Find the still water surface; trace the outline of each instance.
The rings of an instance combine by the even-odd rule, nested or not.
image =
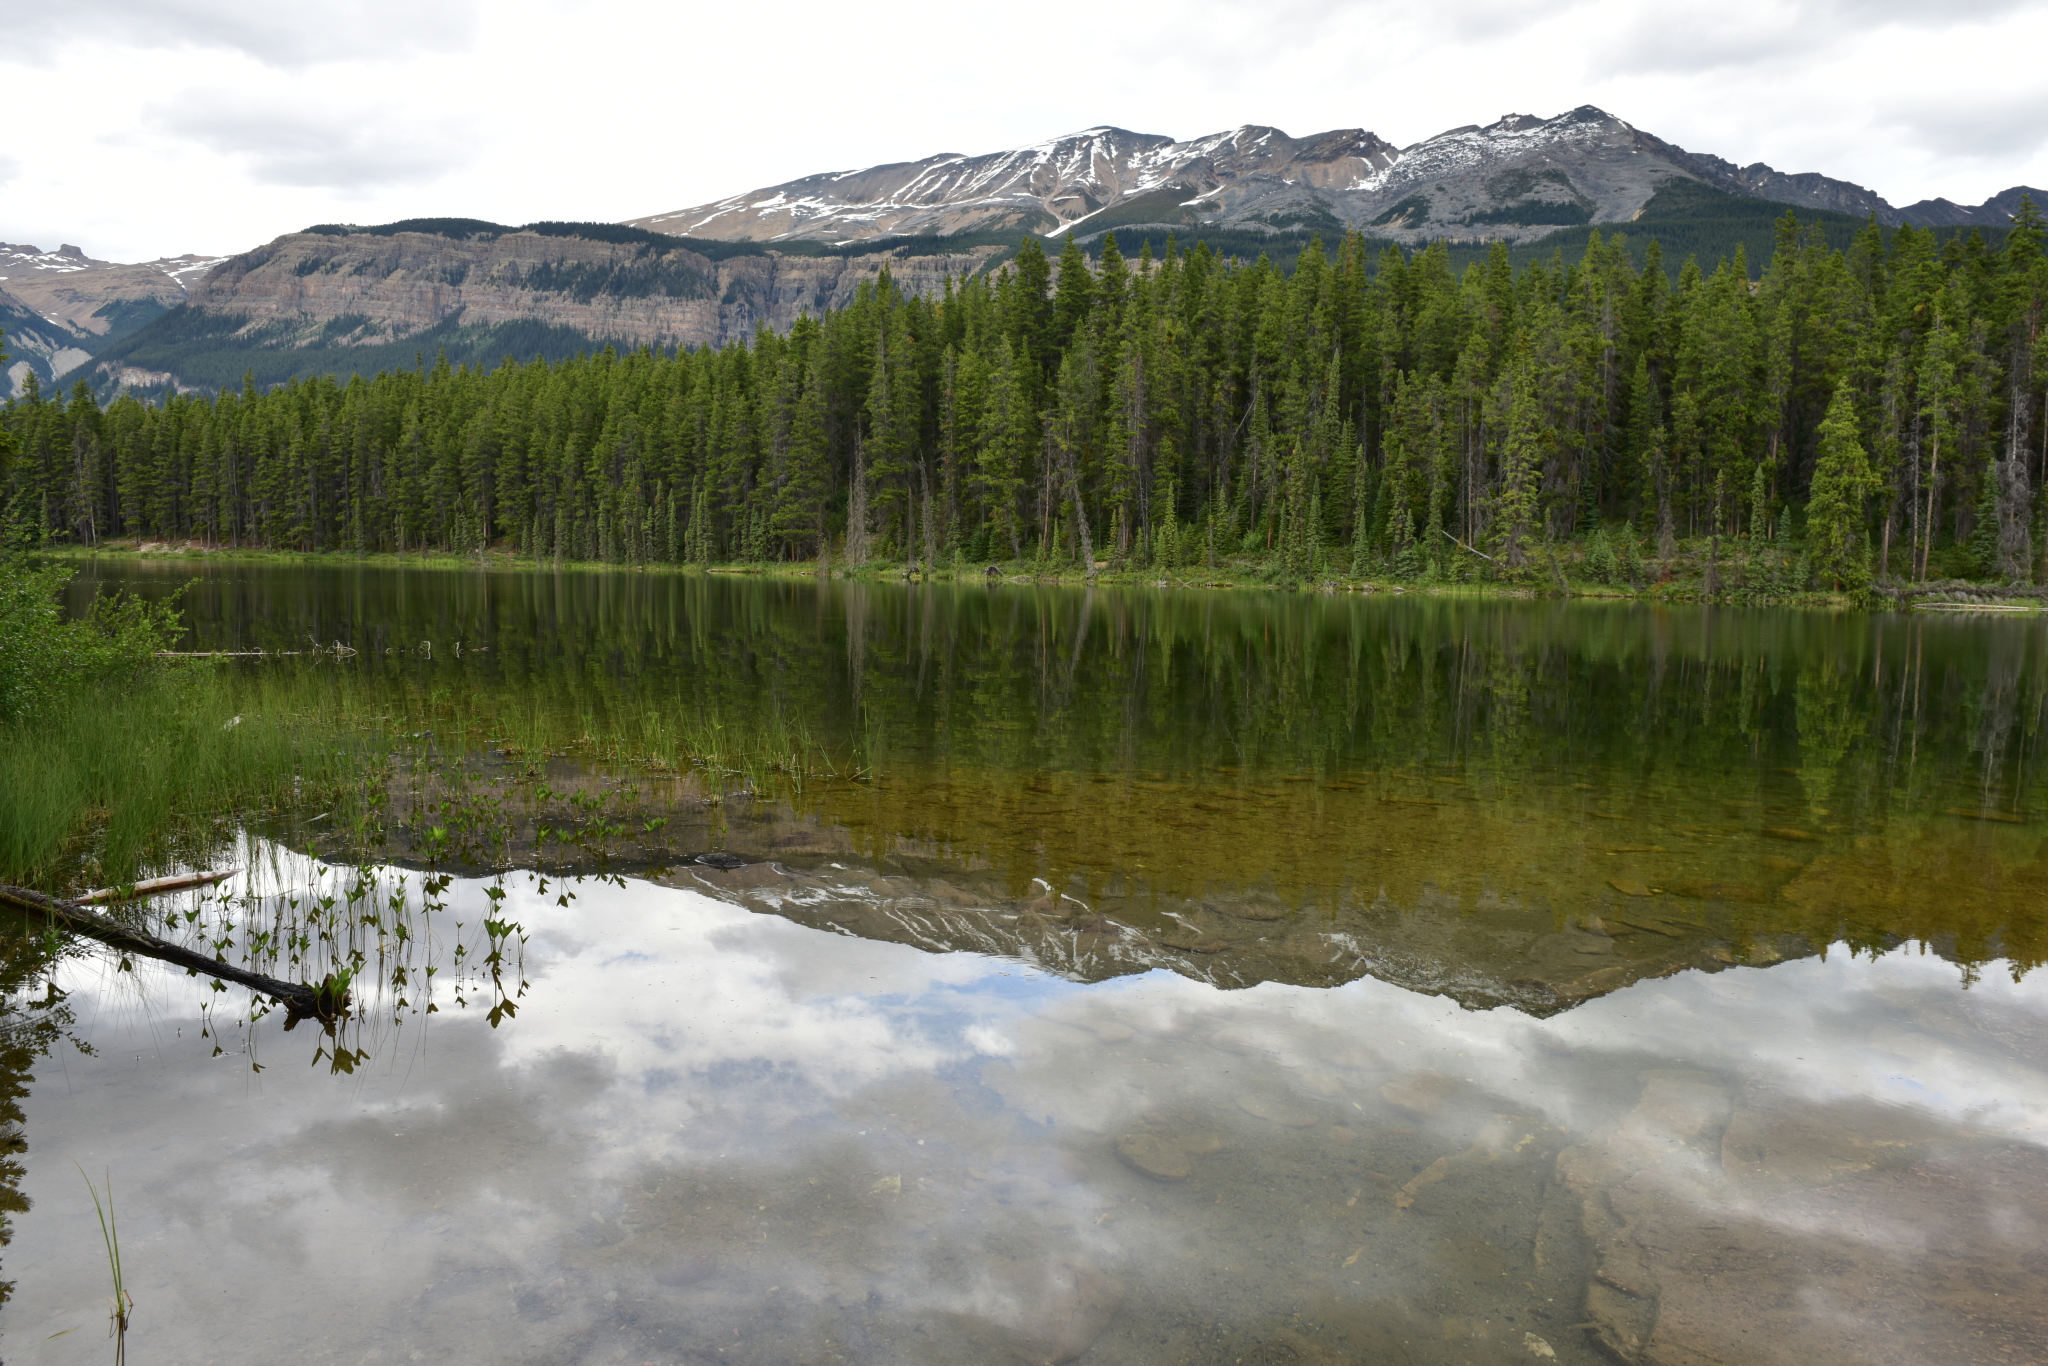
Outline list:
[[[250,832],[227,889],[178,901],[172,924],[247,953],[320,924],[365,952],[364,1016],[335,1037],[281,1031],[195,978],[78,954],[13,1001],[26,1146],[0,1341],[8,1361],[87,1361],[104,1350],[105,1259],[75,1159],[114,1180],[142,1360],[882,1362],[2048,1361],[2048,992],[2033,969],[2048,941],[2039,769],[2048,641],[2034,622],[1715,612],[1583,604],[944,586],[895,588],[655,576],[224,567],[188,597],[195,650],[342,642],[356,653],[238,663],[251,688],[420,737],[394,770],[389,836],[371,864],[346,864],[318,821]],[[662,765],[711,736],[805,750],[803,764]],[[159,589],[174,579],[132,568],[100,575]],[[579,815],[603,840],[547,838]]]

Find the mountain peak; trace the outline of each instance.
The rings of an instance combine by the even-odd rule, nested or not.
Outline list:
[[[1363,128],[1338,128],[1298,139],[1271,125],[1248,124],[1186,140],[1099,124],[1013,150],[966,156],[954,153],[787,182],[698,207],[631,220],[632,226],[729,240],[842,242],[897,235],[1100,233],[1118,228],[1193,228],[1256,233],[1357,230],[1412,243],[1434,238],[1526,240],[1569,225],[1631,221],[1663,184],[1675,178],[1794,206],[1931,225],[2009,223],[2024,189],[2019,186],[1975,208],[1932,199],[1900,211],[1864,187],[1813,173],[1785,174],[1759,162],[1746,166],[1664,142],[1595,105],[1583,104],[1550,117],[1510,111],[1488,125],[1466,124],[1399,148]]]

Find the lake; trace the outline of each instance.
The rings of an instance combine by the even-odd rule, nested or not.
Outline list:
[[[2038,619],[1663,609],[1636,603],[955,584],[886,585],[721,576],[103,560],[75,588],[189,589],[190,651],[267,651],[225,661],[259,714],[332,717],[392,745],[375,800],[253,819],[219,855],[230,881],[153,902],[152,928],[289,979],[353,965],[359,1014],[331,1032],[250,1011],[247,992],[95,949],[12,954],[6,1069],[22,1140],[0,1347],[10,1362],[79,1362],[106,1350],[107,1253],[79,1167],[114,1189],[137,1358],[155,1361],[918,1362],[2007,1362],[2048,1357],[2048,988],[2048,869],[2041,781],[2048,628]]]

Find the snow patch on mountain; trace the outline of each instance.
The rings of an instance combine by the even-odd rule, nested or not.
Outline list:
[[[636,227],[729,240],[845,242],[886,235],[1038,232],[1046,237],[1103,230],[1103,225],[1205,226],[1251,231],[1358,229],[1413,242],[1438,237],[1517,240],[1543,235],[1566,223],[1628,222],[1673,177],[1795,206],[1877,216],[1884,222],[2003,224],[2017,208],[2018,188],[1973,209],[1937,199],[1898,210],[1865,188],[1812,173],[1784,174],[1760,163],[1745,167],[1665,142],[1592,105],[1549,118],[1510,113],[1487,125],[1463,125],[1400,148],[1363,129],[1341,129],[1298,139],[1270,126],[1247,125],[1186,140],[1098,125],[1015,149],[972,156],[949,152],[914,161],[816,175],[697,206],[629,220]]]

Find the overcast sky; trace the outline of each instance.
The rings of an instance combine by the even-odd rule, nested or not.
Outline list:
[[[106,260],[239,251],[312,223],[453,214],[516,223],[542,218],[612,220],[680,208],[820,170],[1015,146],[1101,123],[1186,138],[1254,122],[1300,134],[1361,125],[1402,146],[1453,126],[1592,103],[1688,149],[1858,181],[1899,204],[1937,195],[1972,204],[2012,184],[2048,185],[2048,0],[1670,0],[1652,5],[1613,0],[1274,0],[1096,7],[935,4],[882,0],[862,4],[414,0],[0,0],[0,80],[14,124],[0,144],[0,240],[52,247],[67,240]]]

